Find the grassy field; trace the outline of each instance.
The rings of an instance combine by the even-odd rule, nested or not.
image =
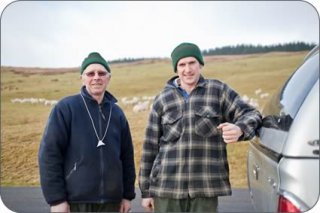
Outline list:
[[[59,100],[65,96],[78,93],[81,86],[78,69],[59,69],[55,70],[49,69],[32,68],[1,67],[1,186],[39,186],[39,179],[37,157],[40,142],[44,128],[52,106],[47,106],[43,104],[21,103],[12,103],[12,99],[35,98],[41,98],[49,100]],[[242,95],[246,94],[247,96],[258,99],[255,90],[260,89],[264,92],[272,93],[277,89],[297,66],[301,63],[307,52],[299,52],[295,53],[274,53],[238,56],[218,56],[205,58],[206,63],[202,74],[208,78],[217,78],[227,83]],[[136,168],[138,175],[139,162],[141,154],[141,148],[149,111],[134,113],[131,106],[123,104],[120,100],[124,97],[133,98],[131,97],[155,96],[163,87],[168,79],[174,74],[169,60],[146,60],[138,63],[111,65],[112,73],[111,83],[108,90],[116,96],[128,119],[130,125],[134,143]],[[248,142],[228,145],[228,158],[230,163],[231,177],[231,183],[233,187],[247,187],[246,170],[246,158]],[[259,99],[260,107],[265,103],[266,99]]]

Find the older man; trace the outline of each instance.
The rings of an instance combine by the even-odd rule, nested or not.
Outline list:
[[[39,162],[42,191],[46,200],[51,207],[51,212],[67,212],[71,211],[82,212],[95,212],[99,211],[108,212],[129,212],[132,200],[135,196],[134,188],[135,176],[133,146],[128,122],[123,112],[116,103],[116,99],[106,90],[111,78],[111,69],[105,59],[98,52],[92,52],[84,60],[80,70],[81,78],[83,85],[79,94],[67,97],[58,102],[51,112],[41,143],[39,153]]]

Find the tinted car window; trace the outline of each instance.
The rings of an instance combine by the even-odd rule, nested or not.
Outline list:
[[[308,93],[315,83],[319,77],[318,55],[314,55],[301,66],[292,75],[282,88],[279,90],[269,103],[264,110],[263,126],[267,128],[272,128],[287,131],[290,129],[291,124],[297,113],[300,107]]]

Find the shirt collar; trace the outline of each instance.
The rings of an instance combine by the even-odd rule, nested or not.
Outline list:
[[[174,76],[176,77],[171,78],[168,83],[170,84],[171,81],[171,85],[172,85],[177,88],[181,88],[181,85],[180,80],[178,76]],[[202,75],[200,75],[200,77],[196,87],[204,87],[206,83],[206,81]]]

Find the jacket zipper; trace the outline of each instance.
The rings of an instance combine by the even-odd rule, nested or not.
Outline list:
[[[105,120],[106,122],[106,119],[102,111],[102,108],[100,104],[99,107],[99,111],[104,121]],[[100,129],[101,131],[101,128]],[[101,132],[100,131],[100,133],[101,133]]]
[[[99,151],[100,153],[100,170],[101,174],[100,187],[101,203],[103,202],[104,186],[104,165],[103,154],[103,150],[101,147]],[[102,122],[101,117],[105,120],[105,118],[102,112],[102,108],[100,104],[99,107],[99,113],[102,115],[100,116],[99,117],[99,132],[100,138],[103,133],[102,132]]]
[[[188,114],[190,114],[192,109],[193,109],[191,100],[191,96],[197,88],[196,86],[190,93],[188,98],[189,99],[185,100],[185,105],[188,110],[187,111]],[[189,134],[189,139],[188,143],[189,147],[187,150],[187,153],[188,159],[193,159],[191,158],[192,154],[192,131],[190,131]],[[191,165],[188,160],[188,176],[187,189],[189,189],[191,185],[192,189],[194,186],[192,181],[192,177],[190,173],[191,169]],[[194,128],[192,122],[192,118],[193,116],[188,115],[189,117],[189,127],[190,127]],[[191,196],[189,190],[188,191],[188,196]]]
[[[187,110],[188,108],[187,112],[189,117],[189,129],[191,125],[192,128],[192,116],[190,116],[190,113],[192,108],[190,98],[191,100],[191,95],[194,90],[189,94],[188,101],[187,99],[185,103]],[[190,173],[191,169],[190,161],[188,161],[188,174],[187,189],[191,188],[190,187],[190,184],[192,188],[193,186],[192,181]],[[187,149],[188,155],[188,159],[193,159],[189,156],[192,154],[191,151],[192,145],[191,147],[192,139],[192,131],[190,131],[189,134],[189,144],[188,142],[189,148]],[[188,189],[188,196],[190,197],[190,191]]]
[[[186,98],[178,91],[177,91],[183,100],[184,102],[183,117],[185,116],[185,112],[189,118],[189,125],[193,124],[192,123],[192,119],[191,116],[189,116],[191,108],[191,102],[190,100],[192,91],[189,95],[188,99],[184,99]],[[188,169],[187,173],[189,173],[187,183],[186,181],[187,187],[186,187],[188,190],[191,180],[190,173],[189,171],[191,170],[189,162],[187,160],[187,169]],[[186,157],[187,155],[189,160],[191,152],[189,150],[191,149],[186,149],[185,154]],[[190,147],[190,143],[192,138],[192,132],[190,132],[189,135],[189,140],[188,142]],[[190,195],[189,190],[187,191],[188,195],[189,197]]]

